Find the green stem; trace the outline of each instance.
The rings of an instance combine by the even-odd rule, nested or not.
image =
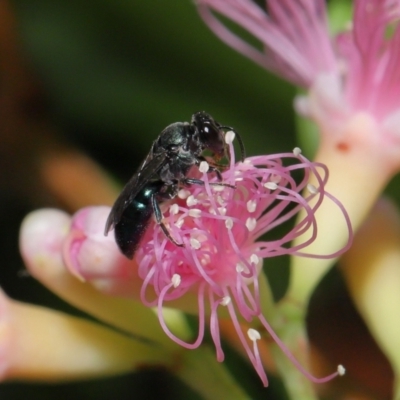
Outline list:
[[[204,399],[213,400],[228,399],[245,400],[250,398],[242,389],[221,363],[217,362],[214,352],[209,348],[205,346],[201,347],[193,351],[184,350],[182,353],[183,360],[180,368],[176,373],[179,378],[201,395]]]
[[[301,364],[306,369],[308,369],[308,340],[305,323],[305,310],[289,301],[285,301],[278,304],[277,314],[278,318],[273,321],[275,331],[294,356]],[[277,345],[273,345],[273,352],[279,374],[284,384],[290,400],[318,400],[313,383],[303,375]]]

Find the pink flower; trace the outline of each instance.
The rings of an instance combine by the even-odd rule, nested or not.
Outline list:
[[[104,223],[110,211],[109,207],[103,206],[97,207],[87,207],[80,210],[74,215],[72,219],[69,233],[63,244],[63,253],[64,261],[70,272],[82,281],[89,281],[96,287],[109,294],[116,294],[131,297],[134,292],[135,287],[131,285],[136,281],[131,279],[133,274],[131,262],[119,252],[117,245],[112,235],[104,237]]]
[[[400,168],[400,0],[353,0],[353,19],[347,30],[332,38],[328,31],[326,0],[267,0],[265,9],[250,0],[196,0],[200,14],[209,27],[224,41],[259,64],[291,82],[306,89],[306,94],[295,99],[295,108],[301,114],[313,120],[319,128],[320,138],[315,158],[328,166],[330,173],[327,189],[343,203],[349,215],[354,229],[358,228],[389,181]],[[332,260],[313,260],[305,262],[298,258],[292,258],[290,287],[286,295],[305,307],[316,284],[332,264]],[[319,228],[319,238],[306,250],[313,253],[326,254],[343,245],[346,239],[346,229],[333,214],[329,203],[322,206],[317,217]],[[249,32],[260,43],[258,47],[245,41],[225,26],[219,16],[229,19]],[[309,273],[304,274],[305,265]]]
[[[326,4],[324,0],[266,0],[266,11],[251,0],[196,0],[200,14],[209,27],[225,42],[254,61],[294,84],[310,90],[309,96],[297,99],[296,106],[299,112],[312,118],[320,125],[323,135],[331,134],[337,142],[346,139],[344,135],[348,135],[347,127],[353,117],[360,113],[368,114],[372,119],[371,124],[375,124],[384,146],[391,157],[390,161],[400,169],[400,67],[400,31],[398,22],[400,17],[400,0],[355,0],[352,27],[349,31],[341,33],[335,38],[330,37],[327,23]],[[217,18],[215,14],[224,16],[251,33],[260,43],[259,48],[245,41],[231,31]],[[347,142],[339,145],[347,147]]]
[[[324,189],[327,178],[327,170],[324,165],[310,162],[296,149],[291,153],[251,157],[235,165],[233,148],[231,143],[231,167],[223,173],[223,182],[236,187],[220,186],[215,178],[209,180],[207,162],[200,166],[204,186],[194,185],[190,188],[182,190],[178,199],[165,207],[164,217],[172,235],[177,242],[184,243],[185,247],[178,247],[166,238],[159,226],[155,224],[147,231],[136,256],[139,276],[143,281],[141,301],[151,307],[157,306],[160,323],[168,336],[177,343],[189,349],[198,347],[203,339],[207,313],[211,313],[209,323],[219,362],[225,358],[221,345],[218,321],[218,309],[226,307],[249,358],[265,385],[267,381],[256,343],[261,337],[256,329],[248,329],[247,336],[253,343],[253,347],[249,346],[247,339],[239,324],[239,315],[248,322],[257,319],[286,354],[308,378],[316,382],[324,382],[337,374],[321,379],[314,378],[303,369],[273,331],[261,312],[258,278],[264,259],[285,254],[304,255],[301,250],[314,240],[317,234],[317,227],[314,214],[327,196],[341,207]],[[192,343],[186,343],[174,335],[169,329],[163,318],[162,307],[192,291],[197,292],[198,300],[199,330],[197,339]],[[263,235],[270,234],[276,227],[293,218],[300,210],[305,210],[305,216],[295,227],[278,239],[264,239]],[[291,241],[310,230],[309,237],[293,247],[289,246]],[[304,173],[300,183],[296,183],[292,175],[296,170]],[[318,187],[306,185],[312,174],[317,179]],[[333,254],[319,257],[333,257],[346,249],[341,249]],[[153,293],[153,299],[148,299],[147,291]],[[304,189],[308,194],[304,196],[300,194]],[[211,309],[206,311],[207,303]]]
[[[328,32],[325,0],[266,0],[267,11],[265,11],[252,0],[196,0],[200,15],[207,24],[222,40],[235,49],[270,71],[297,85],[305,87],[310,86],[319,72],[335,71],[337,62]],[[217,13],[229,19],[246,30],[254,36],[260,44],[258,48],[244,40],[227,28],[212,12]]]
[[[291,153],[252,157],[235,164],[233,146],[230,142],[231,164],[223,174],[223,183],[207,175],[208,165],[206,161],[200,164],[199,178],[204,181],[204,185],[194,185],[182,189],[175,200],[162,204],[165,223],[174,239],[185,247],[178,247],[167,238],[159,225],[153,222],[147,230],[135,255],[135,260],[138,266],[137,272],[142,282],[140,297],[142,303],[150,307],[157,307],[159,321],[166,334],[179,345],[192,349],[199,347],[203,340],[206,322],[210,325],[211,334],[216,348],[218,361],[222,361],[224,357],[220,339],[218,315],[220,308],[226,307],[240,340],[257,372],[266,387],[268,383],[258,350],[257,342],[262,336],[256,329],[250,328],[246,336],[240,325],[240,319],[261,324],[302,373],[315,382],[325,382],[339,373],[319,379],[306,372],[274,332],[261,312],[259,284],[259,274],[262,268],[263,259],[286,254],[304,255],[323,258],[336,256],[346,250],[349,245],[329,255],[312,255],[303,253],[302,249],[315,240],[318,230],[314,214],[324,200],[333,201],[341,210],[351,235],[351,230],[347,215],[341,204],[324,189],[328,176],[326,166],[308,161],[297,148]],[[174,306],[174,301],[194,293],[197,298],[197,313],[199,317],[199,330],[197,338],[193,343],[188,343],[173,334],[164,319],[163,306]],[[73,240],[67,240],[65,246],[66,262],[73,271],[79,270],[79,275],[90,279],[91,271],[85,274],[90,258],[80,257]],[[265,239],[265,235],[272,236],[275,228],[295,217],[301,209],[305,212],[304,217],[284,235],[274,239]],[[107,218],[103,214],[100,219],[91,217],[89,222],[72,223],[72,227],[85,226],[85,231],[101,231],[99,226]],[[97,209],[87,209],[76,216],[72,221],[86,218]],[[290,248],[290,242],[301,235],[304,239],[295,246]],[[102,267],[104,277],[110,275],[114,279],[116,275]],[[88,236],[79,234],[73,228],[71,232],[72,237]],[[317,183],[316,187],[308,184],[312,175]],[[294,173],[302,175],[299,183],[292,177]],[[95,229],[88,228],[90,224],[95,224]],[[86,245],[80,244],[81,250]],[[248,338],[253,344],[249,345]]]

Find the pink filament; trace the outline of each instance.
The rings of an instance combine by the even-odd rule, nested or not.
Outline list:
[[[230,46],[255,62],[297,85],[307,87],[313,82],[317,73],[321,71],[330,71],[337,67],[328,32],[324,1],[284,0],[271,0],[266,2],[267,11],[265,11],[252,0],[197,0],[198,10],[200,15],[212,31],[222,40]],[[229,19],[252,34],[261,44],[262,50],[258,49],[240,37],[226,26],[220,19],[216,17],[215,13]]]

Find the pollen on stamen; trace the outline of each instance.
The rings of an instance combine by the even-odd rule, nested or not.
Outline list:
[[[272,190],[276,190],[278,187],[277,183],[273,182],[265,182],[263,186],[268,189]]]
[[[238,182],[243,181],[243,175],[242,171],[237,170],[237,172],[236,170],[234,174],[235,176],[235,181]]]
[[[171,205],[169,209],[169,213],[172,215],[174,215],[178,214],[179,210],[179,208],[178,204],[174,203],[176,204]]]
[[[231,302],[231,298],[230,296],[226,296],[222,298],[220,302],[220,303],[222,306],[226,306]]]
[[[224,215],[223,216],[226,214],[227,210],[225,207],[218,207],[218,212],[219,210],[220,215]]]
[[[188,213],[188,215],[194,218],[197,218],[201,217],[202,211],[199,209],[190,209]]]
[[[297,157],[302,153],[301,149],[299,147],[295,147],[293,150],[293,154]]]
[[[196,198],[192,195],[191,195],[187,197],[186,202],[186,203],[188,207],[192,207],[192,206],[197,204],[198,202],[197,198]]]
[[[261,337],[260,333],[256,330],[252,328],[249,328],[247,332],[249,339],[254,342],[261,339]]]
[[[205,161],[201,161],[199,167],[199,171],[202,173],[207,173],[209,169],[209,164]]]
[[[180,285],[181,281],[181,276],[179,274],[175,274],[172,276],[171,283],[172,283],[174,288],[176,288]]]
[[[345,367],[342,365],[338,365],[337,370],[337,371],[339,375],[340,376],[341,376],[345,375],[346,371]]]
[[[251,213],[255,211],[256,209],[256,207],[257,203],[253,200],[249,200],[246,205],[247,209],[247,211]]]
[[[233,220],[231,218],[227,218],[225,222],[225,225],[227,229],[231,230],[233,226]]]
[[[312,184],[308,184],[307,187],[308,191],[312,194],[317,194],[318,192],[318,190],[316,186]]]
[[[225,141],[227,144],[231,144],[235,138],[235,133],[232,131],[227,131],[225,135]]]
[[[253,265],[258,265],[260,259],[259,258],[256,254],[252,254],[250,257],[250,263],[255,264]]]
[[[180,218],[173,224],[177,227],[180,228],[182,227],[184,222],[184,218]]]
[[[182,189],[178,191],[178,197],[181,199],[185,199],[192,193],[186,189]]]
[[[201,245],[200,241],[194,238],[190,238],[190,244],[192,248],[196,250],[200,249]]]
[[[246,226],[247,228],[250,232],[254,230],[257,224],[257,222],[255,218],[247,218],[246,222]]]
[[[244,271],[244,266],[243,264],[239,262],[239,263],[236,264],[236,270],[239,274],[240,273]]]
[[[206,254],[201,258],[200,263],[204,266],[210,263],[211,259],[209,255],[207,254]]]

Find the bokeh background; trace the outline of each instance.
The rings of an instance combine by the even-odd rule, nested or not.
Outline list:
[[[41,207],[59,207],[71,212],[75,209],[63,196],[59,186],[79,196],[79,188],[70,187],[65,169],[59,174],[47,161],[76,150],[90,157],[122,185],[135,170],[162,129],[172,122],[190,120],[192,113],[202,110],[209,112],[221,123],[232,126],[242,135],[248,155],[290,151],[296,144],[295,122],[292,106],[295,89],[267,72],[224,45],[203,25],[191,0],[164,1],[160,0],[1,0],[0,5],[0,203],[0,249],[1,255],[0,284],[11,297],[77,314],[81,313],[63,303],[27,275],[18,251],[18,230],[22,219],[29,211]],[[334,271],[326,280],[325,289],[320,291],[310,314],[311,336],[328,348],[337,340],[332,362],[340,355],[340,345],[347,354],[349,329],[362,336],[365,344],[362,357],[373,351],[371,357],[357,362],[369,368],[354,368],[359,373],[350,376],[352,385],[379,400],[390,393],[391,371],[352,307],[339,274]],[[22,399],[67,399],[71,398],[100,399],[196,399],[196,395],[165,371],[145,371],[139,374],[79,383],[46,384],[7,383],[0,385],[1,400]],[[232,351],[227,351],[227,364],[249,390],[252,398],[284,399],[278,379],[272,379],[270,389],[263,389],[255,373]],[[275,294],[279,299],[287,282],[287,258],[268,260],[265,269],[271,278]],[[384,382],[370,382],[371,363],[378,363]],[[328,334],[322,323],[312,324],[313,319],[323,320],[326,316]],[[347,325],[337,319],[345,314]]]

